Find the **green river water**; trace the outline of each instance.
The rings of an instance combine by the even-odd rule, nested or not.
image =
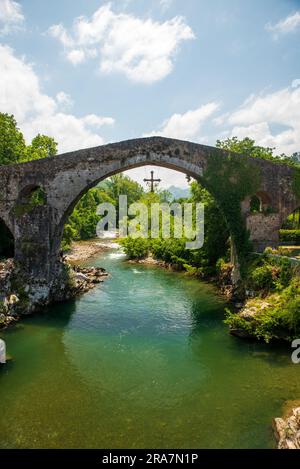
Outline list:
[[[14,360],[0,369],[0,448],[247,448],[275,447],[271,425],[273,417],[281,415],[284,401],[300,398],[300,365],[292,365],[288,348],[247,342],[230,336],[222,321],[224,314],[224,304],[213,287],[180,274],[158,268],[126,263],[120,253],[112,251],[91,260],[87,264],[103,266],[112,274],[111,278],[77,300],[53,306],[44,314],[26,319],[0,334]]]

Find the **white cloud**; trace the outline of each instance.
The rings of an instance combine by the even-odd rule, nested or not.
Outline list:
[[[85,56],[85,52],[82,50],[78,49],[74,49],[69,52],[68,52],[66,56],[69,61],[74,65],[76,65],[80,64],[84,62],[86,57]]]
[[[113,125],[114,123],[114,119],[110,117],[102,117],[94,114],[90,114],[88,115],[87,115],[82,119],[84,123],[90,126],[101,127],[104,125]]]
[[[219,109],[219,103],[211,102],[194,110],[190,110],[185,113],[180,114],[178,113],[174,114],[168,119],[164,121],[160,129],[144,135],[145,136],[153,136],[157,135],[171,138],[184,139],[191,139],[202,143],[207,140],[201,133],[202,125],[208,120],[211,115]],[[186,179],[186,175],[180,172],[156,166],[147,166],[145,167],[132,169],[127,171],[128,176],[136,180],[141,183],[146,176],[150,177],[150,170],[153,169],[156,177],[161,178],[160,188],[167,188],[173,185],[183,188],[188,188],[188,183]]]
[[[213,119],[212,121],[216,126],[220,126],[227,122],[228,116],[231,114],[227,112],[227,113],[222,114]]]
[[[56,99],[57,103],[67,108],[72,106],[73,105],[73,101],[71,97],[66,93],[62,91],[61,90],[58,94],[57,92]]]
[[[300,89],[287,87],[272,93],[256,96],[254,95],[249,99],[236,111],[229,116],[229,122],[234,124],[238,123],[245,124],[250,124],[265,120],[265,121],[293,126],[300,118]]]
[[[300,79],[294,79],[292,82],[292,88],[296,88],[300,86]]]
[[[232,129],[231,134],[241,139],[248,137],[254,139],[258,143],[263,146],[267,146],[274,147],[274,139],[271,135],[269,126],[267,122],[259,122],[261,123],[252,124],[248,126],[236,126]]]
[[[274,25],[269,23],[266,25],[266,29],[270,32],[273,33],[274,37],[277,38],[281,35],[287,34],[296,31],[299,27],[300,29],[300,12],[298,11],[293,14],[291,14],[285,18],[280,20],[280,21],[275,24]]]
[[[166,76],[172,71],[174,64],[174,59],[180,45],[183,41],[195,38],[193,31],[185,22],[184,17],[178,16],[162,23],[151,19],[142,19],[129,14],[121,13],[114,13],[110,3],[99,8],[90,19],[82,16],[75,19],[70,33],[61,24],[51,26],[47,32],[60,41],[65,50],[66,58],[74,65],[81,63],[88,58],[98,56],[102,73],[122,73],[133,82],[150,83],[160,80]]]
[[[13,50],[6,46],[0,45],[0,67],[1,71],[0,80],[0,107],[2,111],[14,114],[18,122],[24,122],[27,117],[32,114],[46,115],[55,112],[56,107],[56,103],[54,99],[41,92],[38,78],[33,70],[31,65],[27,64],[24,59],[20,59],[14,56]]]
[[[49,28],[48,32],[51,36],[60,40],[64,47],[72,47],[74,46],[74,42],[65,29],[62,24],[55,24],[57,25],[53,25]]]
[[[14,1],[10,0],[0,0],[0,35],[4,35],[19,29],[24,21],[24,17],[22,13],[22,8],[20,4]]]
[[[94,48],[91,48],[87,49],[73,49],[68,52],[66,52],[66,56],[69,61],[75,66],[80,64],[84,62],[89,58],[95,58],[97,55],[97,50]]]
[[[38,133],[44,133],[55,138],[59,144],[59,152],[69,151],[86,147],[99,145],[103,143],[103,138],[93,128],[105,125],[112,125],[115,121],[109,117],[102,117],[93,114],[79,117],[63,112],[61,108],[73,104],[70,96],[61,91],[53,98],[44,93],[41,89],[39,79],[31,65],[26,62],[24,58],[15,57],[13,50],[7,46],[0,45],[0,108],[2,112],[10,113],[14,115],[28,142]]]
[[[41,133],[54,137],[59,144],[59,153],[63,152],[77,150],[81,148],[86,148],[101,145],[105,142],[99,134],[93,132],[85,122],[83,118],[78,118],[73,115],[57,112],[56,113],[41,117],[37,116],[20,124],[20,126],[25,135],[27,140],[31,140],[37,133]]]
[[[240,138],[247,136],[255,139],[258,144],[275,147],[278,154],[283,153],[289,155],[300,149],[300,86],[295,87],[295,79],[292,86],[282,89],[272,93],[264,94],[257,96],[253,95],[237,110],[229,115],[226,122],[233,126],[230,133]],[[273,130],[271,128],[277,128],[277,132]]]
[[[206,120],[219,108],[219,103],[211,102],[198,108],[194,110],[190,110],[185,113],[181,114],[178,113],[174,114],[168,119],[164,122],[162,126],[159,130],[151,132],[150,136],[151,135],[158,135],[172,138],[183,139],[188,139],[192,138],[203,141],[203,135],[201,139],[200,133],[201,127]]]

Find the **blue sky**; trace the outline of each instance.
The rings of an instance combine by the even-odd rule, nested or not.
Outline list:
[[[14,113],[28,141],[39,132],[54,136],[59,143],[60,152],[147,135],[162,135],[214,145],[216,139],[234,135],[241,137],[248,135],[261,144],[276,147],[276,153],[300,151],[300,0],[209,0],[117,0],[109,2],[98,0],[26,0],[20,1],[0,0],[0,111]],[[185,185],[185,177],[161,168],[158,175],[163,178],[165,187],[171,184]],[[139,180],[147,174],[143,168],[129,173]]]

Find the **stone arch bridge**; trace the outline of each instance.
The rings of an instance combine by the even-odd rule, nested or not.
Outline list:
[[[15,241],[15,259],[30,279],[50,289],[58,274],[60,243],[65,223],[77,202],[86,191],[102,180],[118,172],[144,165],[157,165],[177,170],[197,179],[204,176],[213,154],[224,160],[231,158],[238,160],[245,159],[242,155],[231,155],[223,150],[189,142],[159,137],[151,137],[115,143],[77,151],[26,163],[0,167],[0,216],[13,234]],[[260,159],[249,158],[249,165],[258,169],[260,176],[259,186],[254,194],[249,194],[241,202],[241,209],[244,221],[250,233],[255,249],[261,250],[269,245],[274,246],[278,241],[278,233],[284,219],[300,205],[293,189],[294,169],[286,165]],[[27,206],[30,195],[36,188],[42,188],[46,196],[45,204],[33,207]],[[254,214],[250,210],[251,195],[255,195],[259,198],[262,208],[271,208]],[[228,186],[234,183],[234,178],[228,178]]]

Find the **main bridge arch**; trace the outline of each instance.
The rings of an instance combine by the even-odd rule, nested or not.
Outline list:
[[[253,173],[257,175],[256,187],[246,192],[240,202],[244,222],[247,226],[256,248],[262,249],[267,245],[275,244],[278,238],[278,231],[284,218],[298,206],[299,202],[293,190],[294,170],[286,165],[259,159],[247,158],[242,155],[231,154],[223,150],[189,142],[159,137],[151,137],[110,144],[16,165],[0,167],[0,177],[3,182],[0,199],[0,215],[12,230],[15,238],[15,258],[31,277],[50,284],[57,278],[60,243],[64,224],[76,203],[85,192],[102,180],[116,173],[144,165],[157,165],[180,171],[200,180],[222,206],[225,189],[230,195],[236,190],[238,173],[236,169],[241,167],[250,180]],[[264,194],[271,205],[268,213],[251,214],[250,209],[251,196]],[[41,203],[32,206],[29,197],[33,190],[42,192],[44,197]],[[222,185],[223,193],[218,190]]]
[[[83,156],[85,169],[78,161],[73,170],[66,173],[63,171],[55,177],[49,191],[49,204],[57,209],[61,216],[61,224],[65,223],[67,217],[71,214],[74,207],[87,190],[93,187],[103,180],[115,174],[146,165],[153,165],[176,170],[196,179],[200,178],[203,174],[204,167],[204,163],[199,161],[197,165],[191,158],[186,157],[191,155],[186,153],[185,157],[176,152],[173,155],[170,150],[167,152],[157,149],[146,150],[141,147],[135,152],[114,152],[111,158],[103,157],[100,162],[98,155],[94,156],[89,155]],[[58,187],[63,189],[63,191],[59,190],[59,194],[56,192]],[[54,191],[51,189],[55,187]]]

